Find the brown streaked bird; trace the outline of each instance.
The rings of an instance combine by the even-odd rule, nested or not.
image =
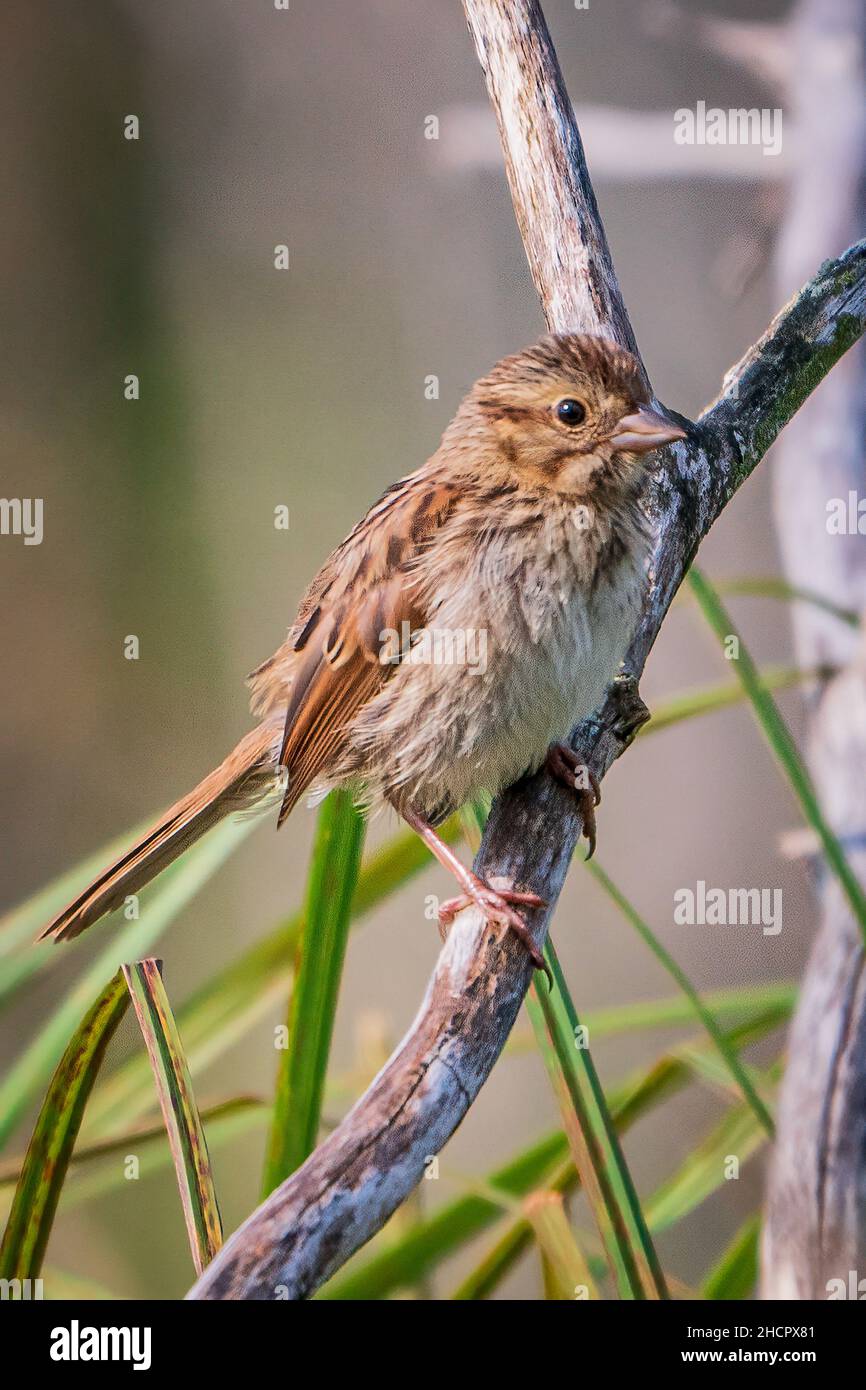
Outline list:
[[[305,594],[285,643],[250,676],[253,712],[262,720],[221,763],[52,921],[43,934],[72,939],[141,888],[225,815],[282,797],[279,824],[306,791],[315,799],[336,786],[348,787],[368,811],[390,805],[412,826],[460,885],[461,896],[442,905],[443,923],[471,901],[490,921],[514,931],[541,965],[519,908],[542,905],[536,894],[488,887],[455,857],[434,827],[479,792],[495,793],[544,764],[583,799],[591,850],[597,789],[579,789],[575,756],[565,742],[572,728],[596,707],[625,655],[643,593],[649,535],[639,503],[645,454],[686,435],[649,405],[636,361],[605,340],[577,334],[552,336],[499,362],[465,397],[434,455],[416,472],[392,485],[324,564]]]

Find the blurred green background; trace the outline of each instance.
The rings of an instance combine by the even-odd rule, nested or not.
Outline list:
[[[243,676],[280,642],[310,574],[386,483],[425,460],[472,379],[543,329],[492,136],[482,79],[457,0],[293,2],[285,13],[263,0],[29,5],[9,0],[0,16],[5,71],[0,93],[6,212],[0,230],[2,495],[45,498],[44,544],[0,538],[2,586],[2,907],[11,905],[124,829],[169,803],[214,764],[248,726]],[[780,858],[778,840],[797,815],[744,706],[641,742],[605,783],[599,858],[703,988],[799,975],[813,920],[804,869]],[[766,179],[622,179],[598,169],[589,133],[586,150],[626,300],[659,397],[694,416],[774,311],[765,257],[781,194]],[[652,30],[653,7],[549,2],[544,6],[574,102],[663,113],[702,100],[727,107],[767,104],[765,91],[739,69]],[[300,901],[313,816],[300,809],[277,839],[269,817],[164,938],[165,980],[174,1004]],[[130,1296],[175,1297],[189,1287],[191,1272],[173,1176],[167,1171],[58,1218],[50,1262]],[[439,944],[423,898],[451,890],[433,868],[373,917],[350,943],[334,1050],[335,1073],[355,1067],[364,1038],[399,1037],[414,1014]],[[553,932],[579,1010],[670,994],[673,987],[594,884],[575,865]],[[533,1049],[502,1061],[421,1196],[431,1208],[557,1122],[554,1102]],[[762,1174],[755,1162],[658,1243],[667,1267],[692,1281],[760,1198]],[[764,468],[726,511],[701,556],[714,578],[778,571]],[[716,1112],[711,1098],[694,1087],[631,1132],[625,1146],[641,1193],[659,1184]],[[696,882],[784,889],[784,929],[674,926],[673,893]],[[647,702],[729,674],[692,606],[682,605],[669,619],[643,682]],[[200,1103],[237,1091],[270,1093],[280,1004],[196,1086]],[[262,1134],[220,1148],[214,1162],[227,1231],[258,1199]],[[64,988],[66,958],[60,949],[52,972],[0,1018],[0,1058],[8,1066]],[[761,662],[792,660],[784,608],[741,599],[734,610]],[[670,1034],[602,1042],[594,1052],[606,1083],[648,1058]],[[537,1266],[527,1258],[502,1290],[509,1297],[537,1297]],[[770,19],[784,7],[741,3],[723,12]],[[141,1044],[127,1017],[112,1056]],[[140,376],[140,401],[123,400],[126,374]],[[140,116],[140,140],[122,138],[126,114]],[[274,270],[275,244],[289,245],[290,270]],[[123,658],[126,635],[140,637],[140,660]],[[289,531],[273,527],[276,506],[290,507]],[[440,140],[424,139],[427,116],[439,116]],[[439,377],[439,399],[424,398],[428,375]],[[797,695],[782,703],[796,722]]]

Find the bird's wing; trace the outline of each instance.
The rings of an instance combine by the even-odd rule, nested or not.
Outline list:
[[[285,730],[280,759],[288,774],[280,821],[329,762],[357,710],[379,692],[396,667],[382,658],[382,633],[386,630],[401,632],[404,621],[414,630],[425,622],[416,574],[419,564],[452,513],[459,497],[454,485],[420,471],[388,490],[324,565],[306,593],[286,645],[252,675],[256,704],[262,713],[287,702]]]

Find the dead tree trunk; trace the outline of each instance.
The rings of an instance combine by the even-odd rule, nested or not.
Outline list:
[[[816,866],[818,929],[790,1034],[788,1064],[782,1089],[764,1232],[762,1291],[767,1298],[827,1298],[831,1280],[866,1275],[866,984],[862,935],[835,880]],[[798,130],[798,156],[777,256],[777,281],[783,294],[799,283],[803,269],[840,250],[866,225],[866,5],[863,0],[802,0],[793,18],[789,105]],[[866,613],[866,537],[856,530],[842,535],[828,530],[827,501],[866,497],[866,357],[861,346],[851,352],[805,406],[774,449],[775,518],[787,580],[860,614]],[[866,883],[866,651],[863,634],[815,605],[798,604],[793,615],[797,657],[803,668],[839,667],[839,673],[810,692],[807,709],[809,765],[825,812],[860,879]]]

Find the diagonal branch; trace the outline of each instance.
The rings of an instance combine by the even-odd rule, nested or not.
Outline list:
[[[415,1021],[389,1061],[341,1124],[232,1236],[188,1296],[198,1299],[297,1299],[310,1295],[383,1225],[423,1176],[425,1165],[458,1127],[502,1050],[528,987],[532,967],[513,934],[497,935],[470,909],[456,918]],[[702,537],[799,405],[866,326],[866,242],[825,265],[728,377],[722,395],[690,431],[689,439],[657,461],[646,501],[657,535],[642,618],[629,655],[630,670],[638,677],[664,616]],[[540,8],[531,0],[463,0],[500,123],[515,204],[535,281],[552,328],[587,327],[631,344],[631,329],[620,295],[571,110]],[[581,829],[573,798],[541,774],[496,799],[475,866],[488,881],[524,886],[542,895],[550,906],[533,914],[533,934],[542,942]],[[601,710],[574,733],[573,745],[600,778],[626,745],[638,708],[634,681],[616,681]]]

